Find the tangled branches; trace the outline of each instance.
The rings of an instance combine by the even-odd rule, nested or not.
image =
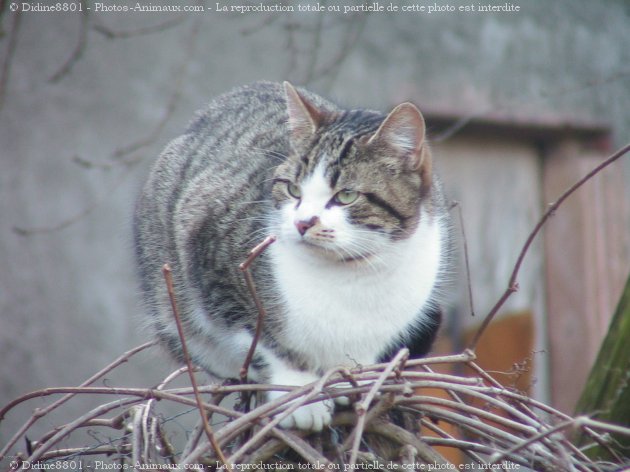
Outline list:
[[[242,469],[247,464],[270,469],[324,468],[402,470],[432,467],[447,470],[456,467],[435,450],[436,446],[458,449],[472,462],[506,469],[531,468],[535,470],[617,470],[623,459],[615,464],[598,463],[569,440],[578,429],[599,445],[610,443],[607,433],[630,435],[630,429],[603,423],[586,417],[572,418],[517,392],[503,387],[477,365],[472,350],[456,355],[407,361],[407,350],[402,350],[390,363],[330,371],[317,382],[300,388],[252,384],[218,384],[192,388],[170,388],[169,384],[188,369],[181,367],[155,388],[118,388],[89,386],[97,377],[81,387],[44,389],[21,397],[0,410],[1,419],[20,403],[36,398],[64,395],[48,408],[37,410],[0,453],[4,458],[36,421],[76,395],[114,395],[117,399],[102,404],[67,424],[54,429],[29,445],[27,454],[13,455],[10,467],[14,470],[52,461],[96,469],[105,462],[143,468],[174,467],[192,463],[211,470],[231,465]],[[303,404],[342,396],[352,399],[354,407],[338,412],[331,427],[323,432],[310,434],[279,429],[275,426],[286,415]],[[215,444],[211,444],[204,435],[203,419],[192,429],[183,445],[178,447],[172,441],[173,416],[167,418],[157,405],[173,404],[189,415],[196,411],[195,390],[206,398],[201,404],[208,421],[213,424]],[[288,395],[273,402],[263,403],[248,411],[225,405],[224,399],[233,394],[248,396],[271,390],[286,390]],[[431,367],[440,364],[463,364],[477,375],[466,377],[435,373]],[[60,447],[60,443],[68,444],[80,430],[90,430],[92,437],[109,438],[90,445]],[[125,354],[99,374],[104,375],[125,360],[150,346],[146,344]],[[427,395],[426,389],[444,391],[445,397]],[[446,431],[449,424],[461,433],[456,437]]]
[[[586,416],[572,417],[501,384],[476,363],[474,350],[484,330],[506,299],[517,289],[517,274],[526,252],[547,219],[583,183],[630,150],[630,145],[619,150],[567,191],[548,210],[528,238],[515,267],[506,291],[486,318],[468,350],[456,355],[409,360],[407,350],[400,351],[389,363],[333,369],[316,382],[299,388],[276,385],[251,384],[246,381],[248,360],[243,367],[240,381],[198,387],[191,364],[174,371],[154,388],[117,388],[93,385],[124,362],[154,345],[150,342],[129,351],[78,387],[70,388],[48,388],[19,397],[0,410],[0,422],[20,404],[36,398],[62,396],[44,408],[38,408],[0,451],[0,460],[10,459],[9,470],[36,468],[77,469],[130,469],[198,468],[209,469],[264,469],[395,470],[530,469],[538,471],[616,471],[630,464],[616,446],[614,436],[630,436],[630,428],[601,422]],[[286,431],[276,425],[301,405],[343,397],[353,406],[336,412],[332,425],[321,433]],[[15,452],[17,443],[31,431],[34,424],[78,395],[110,395],[115,399],[101,404],[77,418],[27,442],[26,452]],[[459,366],[469,371],[469,377],[435,372],[435,365]],[[187,437],[178,444],[176,431],[185,416],[196,420],[196,426],[185,427]],[[241,267],[247,280],[249,263],[274,240],[268,239],[252,251],[252,255]],[[606,450],[612,460],[602,461],[587,454],[594,444]],[[274,390],[288,392],[282,397],[267,403],[251,402]],[[191,387],[177,388],[171,386],[176,379],[187,371],[191,378]],[[460,450],[463,461],[458,465],[448,460],[442,450]],[[578,432],[585,439],[578,447],[572,440]],[[178,319],[175,296],[170,289],[174,315]],[[265,313],[260,305],[259,328]],[[82,431],[93,440],[88,446]],[[227,402],[236,395],[236,404]],[[255,287],[249,287],[255,299]]]

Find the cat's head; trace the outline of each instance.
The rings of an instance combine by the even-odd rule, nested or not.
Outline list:
[[[417,108],[409,102],[399,105],[386,116],[366,110],[332,111],[316,103],[285,82],[289,138],[291,150],[287,160],[275,171],[272,194],[279,214],[280,235],[283,239],[295,242],[339,260],[351,261],[365,259],[380,252],[385,246],[410,237],[418,225],[422,206],[430,210],[431,170],[431,155],[425,140],[425,126],[423,117]]]

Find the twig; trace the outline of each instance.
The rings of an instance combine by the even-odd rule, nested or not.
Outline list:
[[[465,404],[465,402],[460,395],[452,390],[447,390],[447,392],[451,398],[455,401],[461,404]],[[421,367],[426,371],[433,374],[435,372],[427,365],[425,365]]]
[[[22,12],[18,11],[12,15],[11,30],[9,35],[5,54],[3,60],[0,72],[0,109],[2,108],[8,86],[12,61],[14,59],[17,43],[18,33],[20,28]]]
[[[139,463],[145,463],[145,457],[142,456],[142,444],[146,438],[143,434],[143,411],[146,409],[141,406],[136,406],[132,408],[133,414],[131,421],[132,430],[131,431],[131,439],[132,463],[136,464]]]
[[[40,461],[45,461],[56,458],[72,456],[107,455],[118,454],[122,453],[126,454],[130,452],[130,448],[125,445],[120,446],[104,445],[105,446],[91,447],[85,447],[61,449],[51,451],[44,454],[40,457]]]
[[[110,40],[117,39],[123,39],[163,32],[173,27],[178,25],[187,19],[187,15],[183,15],[162,22],[158,24],[145,27],[138,28],[134,30],[114,30],[103,24],[98,23],[93,25],[93,29],[104,36],[106,38]]]
[[[365,415],[365,425],[369,425],[371,422],[387,412],[395,405],[395,396],[394,392],[389,392],[373,406]],[[356,432],[357,431],[356,427],[360,417],[355,408],[356,420],[354,425],[355,427],[351,433],[346,438],[340,448],[341,451],[347,451],[354,447],[357,435]]]
[[[31,417],[15,434],[0,452],[0,461],[4,458],[9,451],[38,419],[46,415],[72,398],[77,392],[71,392],[43,409],[37,409]],[[81,384],[79,388],[88,386],[120,365],[126,362],[134,355],[156,344],[155,340],[143,344],[126,352]],[[0,410],[0,421],[2,421],[7,413],[17,405],[29,399],[39,395],[27,394],[16,399],[8,404]]]
[[[474,352],[470,350],[465,350],[463,353],[451,355],[430,357],[407,360],[405,366],[410,369],[424,365],[441,364],[448,364],[463,363],[465,364],[476,359],[476,356]],[[354,375],[368,371],[379,371],[387,366],[390,363],[382,363],[369,366],[359,367],[352,369]]]
[[[272,244],[276,241],[276,237],[272,235],[267,237],[259,244],[250,251],[249,255],[245,261],[239,265],[240,270],[242,271],[249,291],[253,299],[258,312],[257,322],[255,332],[248,352],[240,371],[240,378],[243,383],[247,383],[248,370],[254,355],[256,347],[262,333],[262,329],[266,313],[261,301],[257,294],[255,284],[249,268],[253,261],[258,257]]]
[[[357,423],[352,434],[353,440],[349,465],[350,470],[353,470],[356,464],[361,439],[366,422],[366,414],[373,399],[387,378],[394,370],[399,368],[404,365],[409,356],[409,350],[405,348],[400,350],[397,354],[388,364],[376,381],[371,387],[369,391],[361,403],[355,405],[357,417]]]
[[[621,148],[592,170],[581,179],[574,184],[559,197],[558,200],[550,205],[528,237],[518,257],[508,283],[508,287],[499,300],[486,316],[469,345],[468,348],[474,351],[480,339],[487,327],[496,315],[505,302],[518,288],[517,279],[520,268],[527,253],[534,240],[548,219],[553,215],[566,199],[570,196],[585,183],[605,168],[630,151],[630,143]]]
[[[186,363],[191,383],[206,435],[210,443],[214,449],[219,459],[229,470],[233,470],[232,464],[228,463],[222,451],[217,442],[213,431],[207,419],[206,413],[198,388],[191,359],[187,348],[186,341],[177,305],[173,286],[172,271],[168,263],[164,265],[162,269],[165,280],[173,314],[180,339],[182,349],[182,353]]]
[[[310,50],[310,58],[309,62],[307,66],[307,71],[305,75],[305,79],[303,83],[307,84],[311,81],[314,76],[314,72],[318,61],[318,55],[321,51],[323,28],[325,16],[321,15],[317,18],[317,22],[315,28],[313,42],[312,46]]]
[[[110,186],[107,192],[94,201],[90,202],[75,214],[65,218],[58,222],[47,226],[35,226],[31,227],[21,226],[15,226],[12,228],[15,233],[21,236],[29,237],[38,234],[44,234],[51,233],[63,230],[81,221],[105,203],[110,203],[112,194],[118,191],[127,181],[133,173],[127,172],[116,180],[114,184]]]
[[[390,439],[402,445],[412,445],[416,450],[419,457],[425,462],[434,466],[436,470],[454,470],[455,466],[449,462],[441,455],[413,433],[390,422],[377,419],[367,426],[367,431],[371,433],[376,433],[382,436]]]
[[[579,426],[585,425],[591,428],[604,430],[608,432],[624,435],[630,437],[630,427],[613,424],[592,419],[585,416],[577,417],[576,421]]]
[[[407,404],[418,405],[419,410],[428,411],[426,408],[427,405],[443,407],[446,410],[457,410],[462,413],[472,415],[471,419],[479,421],[477,418],[481,418],[523,434],[534,434],[537,430],[533,427],[490,412],[477,407],[437,397],[419,395],[409,398],[404,398],[397,402],[399,405],[409,405]]]
[[[464,258],[467,285],[469,306],[471,316],[474,317],[475,315],[474,302],[473,295],[471,274],[469,260],[469,255],[468,246],[463,216],[462,206],[460,202],[454,202],[454,204],[457,208],[462,238]]]
[[[372,422],[366,424],[366,432],[376,434],[382,437],[389,439],[397,444],[404,445],[408,444],[413,446],[418,451],[418,455],[426,462],[435,465],[448,466],[448,462],[441,455],[431,448],[421,439],[413,433],[382,419],[375,418]],[[357,422],[357,414],[346,410],[336,415],[333,422],[333,426],[351,426]],[[348,465],[346,470],[354,470]],[[444,470],[451,469],[444,466]]]
[[[309,65],[309,70],[306,76],[302,82],[307,84],[316,79],[324,77],[338,71],[343,62],[349,57],[354,47],[358,44],[367,23],[369,16],[362,14],[362,15],[342,20],[344,23],[344,35],[342,44],[335,48],[337,54],[326,64],[324,64],[318,68],[315,67],[318,61],[316,55],[311,60],[314,64]],[[313,44],[313,48],[319,48],[321,31],[317,28]]]
[[[242,463],[247,464],[257,464],[266,461],[287,448],[291,449],[298,454],[312,465],[318,464],[319,466],[331,468],[330,463],[326,458],[304,439],[309,433],[305,431],[286,431],[275,427],[271,432],[276,438],[268,441],[259,447],[256,448],[255,452],[242,458]]]
[[[321,394],[329,378],[339,372],[340,368],[334,368],[325,373],[320,380],[300,388],[298,391],[305,391],[306,394],[302,395],[298,400],[291,401],[291,395],[286,395],[277,399],[274,403],[278,402],[289,405],[285,410],[280,413],[274,415],[274,418],[266,424],[250,439],[237,451],[231,456],[234,463],[250,448],[263,438],[270,430],[295,411]]]
[[[265,18],[258,24],[253,26],[244,28],[240,30],[240,34],[245,37],[249,36],[262,30],[266,27],[270,26],[276,21],[283,17],[279,15],[270,15]]]
[[[177,401],[188,406],[191,402],[181,396],[194,394],[193,388],[177,389],[162,391],[149,388],[117,387],[53,387],[30,392],[20,397],[18,400],[11,402],[12,407],[31,399],[60,394],[65,394],[68,396],[72,396],[80,394],[99,394],[120,396],[125,395],[136,397],[140,399],[165,399]],[[35,411],[39,417],[43,416],[50,411],[47,409],[39,409]],[[199,389],[200,393],[203,390]]]
[[[544,438],[546,438],[567,428],[576,426],[580,420],[579,419],[572,419],[557,425],[538,434],[534,435],[503,452],[495,454],[491,459],[490,464],[495,464],[501,461],[524,448]]]
[[[156,400],[155,398],[151,398],[147,403],[144,412],[142,420],[143,434],[150,439],[144,441],[144,449],[143,453],[145,458],[142,463],[147,464],[152,449],[157,450],[158,448],[157,444],[152,444],[152,440],[156,439],[160,440],[163,446],[167,449],[167,453],[171,452],[169,456],[173,455],[172,447],[164,437],[158,423],[152,414],[153,406]],[[180,375],[187,371],[188,367],[181,367],[167,376],[155,389],[157,391],[163,390],[168,384]]]
[[[101,405],[82,416],[67,424],[57,432],[44,443],[39,446],[27,460],[28,463],[34,463],[38,461],[45,452],[81,425],[90,420],[115,409],[120,408],[138,401],[134,398],[128,399],[121,399]],[[10,469],[15,471],[15,468]]]
[[[479,445],[481,449],[476,449],[477,443],[471,442],[467,443],[455,438],[431,421],[424,418],[420,418],[421,425],[437,434],[441,436],[439,440],[436,438],[425,436],[421,436],[421,439],[430,445],[435,444],[449,446],[458,448],[464,451],[474,460],[480,464],[484,460],[474,452],[492,453],[494,450],[487,446]]]
[[[200,417],[199,419],[189,436],[185,446],[181,453],[182,458],[186,457],[197,447],[200,440],[204,432],[204,428],[202,419]]]
[[[168,122],[173,115],[181,99],[183,91],[183,83],[194,53],[200,25],[199,21],[195,21],[191,29],[190,35],[184,49],[184,57],[182,66],[177,69],[177,73],[172,81],[174,85],[172,94],[169,98],[162,116],[156,125],[144,138],[115,150],[112,157],[117,160],[122,159],[154,143],[158,138]],[[127,159],[124,163],[128,164],[133,161]]]
[[[86,0],[79,0],[81,4],[81,27],[79,37],[76,46],[68,59],[58,71],[49,78],[49,82],[55,83],[58,82],[68,74],[74,66],[80,59],[82,57],[86,47],[89,27],[89,7],[86,3]]]
[[[531,407],[535,407],[546,413],[562,420],[567,420],[571,418],[563,413],[537,401],[504,389],[500,383],[474,362],[470,362],[468,366],[475,371],[491,385],[496,388],[502,390],[498,396],[511,399],[519,408],[518,412],[523,411],[526,415],[522,421],[528,421],[527,418],[531,418],[539,428],[543,428],[543,421],[535,415]],[[592,463],[593,461],[568,440],[564,439],[560,442],[578,455],[580,459]],[[557,441],[547,441],[547,446],[555,449]],[[596,433],[589,431],[592,437],[597,437]],[[520,418],[520,412],[515,416]],[[510,413],[514,416],[514,411]]]
[[[187,457],[197,446],[204,432],[203,420],[200,417],[193,430],[189,436],[185,446],[181,453],[180,457]],[[212,396],[212,404],[219,405],[227,393],[223,392],[215,393],[217,392],[211,392]],[[211,420],[213,412],[209,410],[208,421],[212,421]],[[202,391],[202,388],[199,388],[200,392]]]

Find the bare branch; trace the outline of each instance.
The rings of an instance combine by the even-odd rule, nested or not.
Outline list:
[[[183,356],[187,366],[190,379],[199,411],[207,438],[214,449],[221,462],[232,471],[232,466],[226,459],[220,447],[217,442],[213,431],[208,421],[201,397],[198,388],[191,359],[187,348],[186,341],[177,305],[173,286],[172,273],[170,266],[166,263],[162,269],[165,280],[173,314],[176,324],[181,344]]]
[[[499,300],[486,316],[478,330],[469,345],[468,348],[474,351],[481,337],[489,324],[494,318],[507,299],[518,290],[517,278],[523,261],[531,246],[534,240],[546,222],[557,210],[568,197],[569,197],[585,183],[611,164],[630,151],[630,144],[627,144],[609,157],[574,184],[561,195],[558,200],[550,205],[528,237],[518,257],[512,273],[509,280],[507,288]]]
[[[68,74],[83,55],[87,44],[87,39],[89,28],[89,7],[87,4],[86,0],[79,0],[81,4],[81,14],[80,21],[81,21],[79,37],[73,51],[70,56],[60,69],[49,78],[49,82],[55,83],[58,82]]]
[[[474,317],[475,315],[474,303],[472,285],[471,274],[469,260],[469,255],[468,246],[463,216],[462,206],[460,202],[453,202],[453,207],[457,208],[462,238],[464,258],[467,285],[469,306],[471,316]]]
[[[158,33],[161,33],[178,25],[185,21],[187,18],[186,14],[162,22],[157,24],[132,30],[115,30],[101,23],[97,23],[93,25],[93,29],[107,38],[111,40],[118,39],[125,39]]]
[[[65,396],[43,409],[37,409],[33,415],[15,434],[0,452],[0,461],[4,458],[8,452],[36,421],[62,405],[73,397],[77,393],[71,392]],[[126,352],[119,357],[107,366],[82,383],[79,387],[86,387],[113,370],[120,365],[127,362],[134,355],[156,344],[154,340],[143,344]],[[27,394],[18,398],[7,405],[0,410],[0,421],[2,421],[7,413],[18,405],[38,395]]]
[[[127,164],[135,162],[141,158],[121,160],[135,153],[141,149],[154,143],[158,138],[166,125],[173,115],[181,99],[183,91],[183,82],[185,78],[194,53],[200,25],[199,21],[194,21],[190,34],[184,47],[184,56],[182,66],[178,68],[173,81],[173,91],[167,102],[163,115],[152,130],[145,137],[126,146],[121,147],[114,151],[113,158]]]
[[[86,414],[67,424],[43,444],[40,445],[27,460],[28,463],[34,463],[41,459],[44,453],[67,436],[78,427],[88,421],[115,409],[121,408],[131,404],[137,401],[136,398],[128,399],[121,399],[101,405]]]
[[[409,349],[402,349],[397,354],[387,365],[380,375],[376,382],[371,386],[370,390],[361,403],[357,404],[355,408],[357,415],[357,423],[351,436],[353,440],[349,465],[351,470],[355,467],[360,444],[366,421],[366,414],[373,399],[387,378],[394,370],[399,368],[404,365],[409,356]]]
[[[22,12],[18,11],[12,15],[11,29],[8,38],[7,45],[0,71],[0,109],[2,108],[8,85],[12,61],[15,55],[19,30],[20,28]]]
[[[248,370],[254,355],[257,344],[261,336],[263,324],[266,316],[265,310],[259,297],[258,297],[254,281],[249,268],[253,261],[258,257],[272,244],[276,241],[276,236],[268,236],[264,241],[251,250],[247,259],[239,265],[240,270],[242,271],[249,291],[256,306],[258,313],[256,328],[254,336],[244,362],[240,371],[240,378],[243,383],[247,383]]]

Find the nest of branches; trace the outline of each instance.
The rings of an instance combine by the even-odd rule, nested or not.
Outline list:
[[[35,398],[63,395],[47,406],[36,410],[0,453],[5,458],[11,453],[9,469],[170,469],[181,468],[269,470],[317,469],[338,470],[462,470],[460,465],[449,462],[437,449],[453,448],[461,452],[465,467],[471,469],[555,471],[559,470],[594,471],[620,470],[625,460],[610,448],[614,461],[598,462],[584,453],[589,444],[579,448],[570,440],[579,429],[591,442],[608,448],[611,434],[630,435],[630,429],[604,423],[585,417],[572,418],[546,405],[501,385],[476,364],[472,350],[456,355],[409,360],[404,349],[390,363],[330,371],[316,383],[298,388],[242,383],[171,388],[170,383],[187,371],[187,367],[176,370],[155,388],[119,388],[90,386],[134,355],[152,345],[148,343],[125,354],[79,387],[46,389],[25,395],[0,410],[0,419],[19,404]],[[101,404],[72,421],[28,442],[25,452],[15,453],[16,443],[26,436],[36,422],[77,395],[115,395],[115,400]],[[348,397],[351,406],[337,411],[331,426],[318,433],[284,430],[277,427],[279,421],[301,405],[341,396]],[[174,420],[185,414],[198,418],[178,446],[172,442],[172,431],[182,426]],[[439,364],[463,364],[476,374],[466,377],[436,373],[432,368]],[[267,390],[286,390],[288,395],[273,402],[256,404],[256,397]],[[70,446],[75,437],[86,440],[81,431],[90,430],[93,444]],[[176,404],[180,411],[167,417],[161,409],[166,404]],[[426,389],[443,391],[443,396],[427,395]],[[236,403],[224,400],[236,394]]]
[[[28,469],[183,469],[292,470],[297,469],[344,470],[510,470],[563,471],[617,471],[630,466],[627,455],[619,452],[614,438],[630,436],[630,428],[605,423],[586,416],[572,417],[501,384],[475,362],[475,349],[482,333],[508,297],[517,289],[517,275],[527,250],[549,216],[586,181],[630,150],[630,145],[622,148],[563,194],[543,216],[522,249],[507,288],[466,350],[456,355],[410,360],[404,348],[388,364],[332,369],[317,382],[299,388],[247,383],[247,370],[259,336],[255,336],[238,381],[199,386],[186,349],[168,266],[163,269],[188,366],[173,372],[154,388],[119,388],[95,385],[132,357],[155,344],[147,343],[127,352],[78,387],[45,389],[24,395],[0,409],[0,421],[17,406],[34,399],[59,397],[46,406],[37,408],[0,451],[0,460],[9,460],[9,470]],[[282,419],[304,404],[332,400],[342,396],[350,406],[337,409],[332,424],[321,432],[289,431],[277,426]],[[75,397],[106,394],[114,397],[71,421],[33,439],[34,425]],[[259,309],[258,333],[266,315],[256,295],[248,266],[274,239],[267,238],[240,267]],[[467,370],[472,375],[464,376],[439,373],[433,369],[442,364]],[[269,390],[287,391],[286,395],[268,403],[257,401]],[[606,462],[590,456],[588,450],[594,445],[608,452]],[[174,380],[187,373],[190,386],[173,387]],[[460,459],[455,464],[445,457],[448,450],[458,450]],[[21,451],[17,444],[26,438],[26,447]],[[185,416],[189,425],[183,426]]]

